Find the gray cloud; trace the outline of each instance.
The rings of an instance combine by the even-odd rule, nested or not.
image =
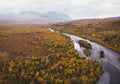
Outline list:
[[[101,0],[0,0],[0,13],[17,13],[21,11],[29,10],[33,10],[38,11],[41,13],[43,13],[49,11],[56,11],[64,13],[70,15],[73,19],[86,18],[101,17],[118,16],[120,15],[120,7],[119,3],[120,5],[120,0],[103,0],[105,1]]]

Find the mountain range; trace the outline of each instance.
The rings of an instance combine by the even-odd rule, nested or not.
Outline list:
[[[42,23],[40,24],[47,23],[52,23],[59,22],[70,21],[71,19],[71,17],[69,15],[54,11],[50,11],[46,13],[42,14],[36,11],[23,11],[17,14],[0,14],[0,24],[3,23],[1,24],[5,23],[9,23],[12,24],[10,23],[17,24],[28,24],[26,23],[31,24],[37,24]]]

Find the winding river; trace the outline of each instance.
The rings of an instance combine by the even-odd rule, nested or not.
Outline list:
[[[92,46],[92,51],[91,55],[89,59],[94,60],[92,59],[96,59],[100,61],[103,67],[104,71],[104,72],[101,76],[97,84],[120,84],[120,63],[118,59],[119,57],[120,59],[120,53],[118,53],[112,50],[101,45],[86,39],[73,35],[65,33],[61,33],[71,38],[71,42],[72,41],[74,45],[74,49],[78,51],[82,56],[86,57],[83,51],[83,50],[79,45],[78,41],[80,40],[84,40],[91,44]],[[100,58],[100,53],[101,49],[103,52],[104,50],[105,58]],[[52,30],[50,31],[55,32],[53,29],[49,28],[49,30]]]

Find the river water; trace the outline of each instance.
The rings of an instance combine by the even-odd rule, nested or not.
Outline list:
[[[72,41],[74,45],[74,49],[78,51],[82,56],[86,57],[84,53],[82,48],[80,47],[78,42],[79,40],[83,40],[86,41],[92,45],[92,51],[91,55],[89,59],[93,60],[96,59],[100,61],[103,67],[104,71],[104,72],[101,76],[97,84],[120,84],[120,63],[118,59],[119,57],[120,59],[120,53],[118,53],[112,50],[101,45],[86,39],[73,35],[65,33],[61,33],[71,38],[71,42]],[[100,58],[100,51],[104,51],[105,58],[104,56],[104,58]],[[54,30],[50,28],[49,28],[53,33],[54,31]]]

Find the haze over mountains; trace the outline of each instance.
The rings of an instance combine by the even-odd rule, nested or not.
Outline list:
[[[119,20],[120,18],[120,16],[114,17],[104,18],[100,18],[84,19],[72,20],[70,16],[69,15],[54,11],[49,11],[45,13],[40,13],[37,11],[22,11],[22,12],[15,14],[0,14],[0,24],[45,24],[52,23],[63,22],[63,23],[67,21],[67,22],[74,23],[80,23],[78,22],[85,23],[92,23],[102,21],[115,20]]]
[[[39,23],[43,24],[44,23],[51,23],[60,22],[72,20],[70,16],[65,14],[54,11],[50,11],[46,13],[42,14],[36,11],[23,11],[17,14],[0,14],[0,24],[9,23],[21,24],[26,23],[26,24],[29,23],[38,24]]]

